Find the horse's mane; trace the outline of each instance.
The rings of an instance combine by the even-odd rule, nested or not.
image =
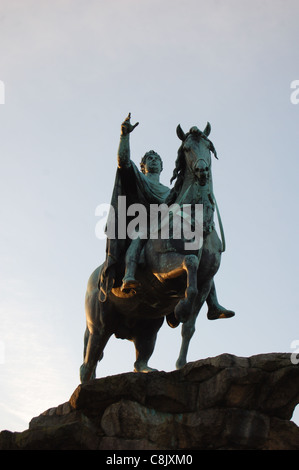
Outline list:
[[[171,184],[173,182],[172,181],[176,180],[174,185],[166,199],[165,203],[169,205],[173,204],[175,200],[176,200],[181,189],[183,183],[186,166],[185,156],[184,153],[183,148],[183,144],[182,144],[179,149],[177,155],[177,157],[175,162],[175,166],[172,177],[170,181]]]

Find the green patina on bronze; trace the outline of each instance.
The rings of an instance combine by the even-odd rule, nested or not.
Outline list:
[[[148,151],[141,160],[141,172],[130,158],[130,134],[139,124],[131,125],[130,113],[121,126],[121,134],[117,159],[118,166],[111,201],[114,216],[119,210],[118,204],[119,196],[126,196],[127,204],[141,203],[147,209],[152,204],[170,204],[186,205],[203,204],[203,245],[195,251],[186,250],[181,240],[144,237],[140,236],[132,241],[129,236],[107,239],[106,261],[92,273],[88,282],[86,297],[86,319],[87,323],[84,341],[84,361],[80,370],[81,381],[85,382],[94,377],[97,363],[102,358],[105,345],[113,333],[117,337],[134,341],[136,352],[135,372],[148,372],[152,370],[147,364],[154,350],[157,333],[161,327],[165,317],[172,328],[182,323],[182,343],[177,365],[178,369],[186,363],[189,343],[194,332],[196,318],[203,304],[208,303],[208,319],[231,318],[235,313],[221,306],[217,299],[214,277],[220,266],[221,255],[225,247],[223,228],[213,190],[211,164],[211,152],[217,158],[215,147],[209,138],[211,127],[209,122],[203,132],[194,126],[185,134],[179,124],[177,128],[177,135],[181,141],[171,182],[175,182],[172,190],[160,183],[160,176],[163,166],[161,157],[153,150]],[[222,242],[219,238],[214,225],[214,216],[215,208],[218,215]]]

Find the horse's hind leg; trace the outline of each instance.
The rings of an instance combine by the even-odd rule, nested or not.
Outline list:
[[[95,373],[97,362],[101,360],[103,356],[103,351],[112,333],[107,333],[103,330],[99,331],[89,331],[87,327],[85,334],[84,355],[84,361],[80,369],[80,379],[82,383],[86,382],[91,379],[95,378]]]
[[[175,308],[174,313],[176,318],[181,322],[186,322],[190,316],[193,303],[196,297],[198,291],[197,288],[197,271],[199,264],[199,260],[197,256],[193,255],[186,255],[183,262],[183,267],[187,274],[187,285],[185,293],[185,298],[180,301]]]
[[[87,346],[89,338],[89,330],[87,326],[86,325],[86,329],[84,335],[84,344],[83,357],[85,357],[86,353]]]

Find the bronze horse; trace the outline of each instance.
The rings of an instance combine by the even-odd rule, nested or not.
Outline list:
[[[173,177],[176,181],[166,202],[170,205],[175,204],[180,206],[187,205],[202,204],[203,213],[202,237],[198,247],[191,251],[184,244],[185,239],[148,239],[143,251],[143,263],[137,268],[136,277],[140,283],[140,288],[127,294],[120,290],[124,269],[124,260],[119,260],[117,275],[113,286],[104,303],[99,300],[98,282],[104,264],[97,268],[89,277],[85,301],[86,320],[87,324],[84,339],[84,361],[80,369],[81,382],[85,382],[95,377],[96,363],[102,359],[105,346],[113,333],[118,338],[134,341],[136,358],[133,369],[138,372],[148,372],[154,370],[147,365],[154,350],[157,334],[166,316],[169,325],[175,327],[182,321],[182,345],[177,367],[185,365],[189,342],[194,332],[196,318],[211,289],[214,288],[213,278],[220,266],[221,254],[224,248],[215,230],[214,219],[215,202],[212,185],[211,162],[211,151],[216,156],[214,146],[208,138],[210,131],[209,122],[202,133],[197,127],[192,127],[186,135],[178,125],[177,134],[183,143],[179,149]],[[222,315],[226,317],[232,316],[233,312],[228,311]]]

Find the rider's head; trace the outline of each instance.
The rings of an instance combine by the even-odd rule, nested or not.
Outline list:
[[[142,173],[146,174],[147,173],[158,173],[160,174],[163,168],[163,164],[160,155],[153,150],[149,150],[143,157],[140,163],[140,166]]]

